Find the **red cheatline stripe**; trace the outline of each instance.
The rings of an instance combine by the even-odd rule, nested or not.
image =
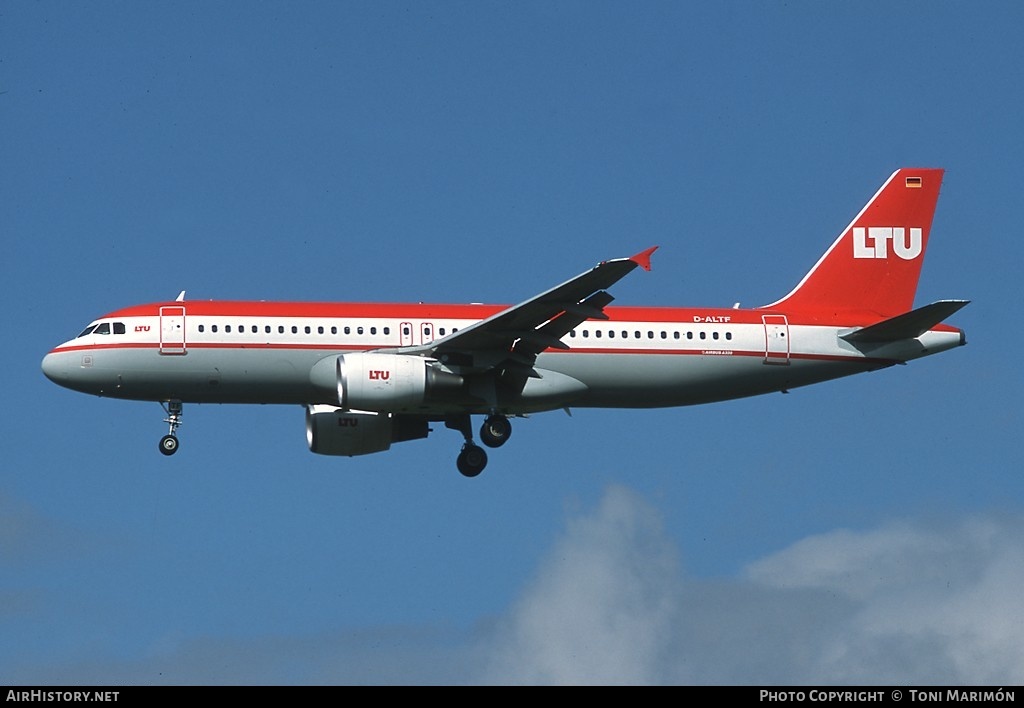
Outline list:
[[[570,350],[545,350],[550,354],[566,354],[583,355],[592,354],[615,355],[669,355],[726,357],[731,356],[756,357],[765,358],[765,351],[718,349],[687,350],[584,348],[574,348]],[[188,344],[186,349],[257,350],[334,351],[355,352],[371,350],[364,346],[324,344],[311,345],[291,344],[257,343],[241,344],[237,343],[208,343]],[[805,353],[791,353],[788,358],[792,360],[895,364],[897,360],[877,358]],[[158,352],[160,348],[158,343],[126,344],[112,345],[76,346],[53,349],[51,353],[129,349],[151,349]],[[776,358],[781,360],[787,358],[780,353]]]

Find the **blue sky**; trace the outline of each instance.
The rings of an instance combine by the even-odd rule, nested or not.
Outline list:
[[[1024,516],[1015,305],[1019,303],[1022,95],[1021,9],[1014,3],[407,3],[7,3],[0,5],[0,180],[6,332],[0,492],[0,681],[7,683],[1021,683],[1024,679],[1022,604]],[[361,459],[320,458],[307,452],[301,407],[186,406],[180,453],[165,460],[155,446],[165,429],[159,405],[92,398],[55,387],[39,371],[41,356],[103,312],[187,292],[190,298],[516,303],[602,261],[658,244],[651,273],[634,273],[613,288],[619,305],[761,305],[787,293],[892,171],[902,165],[947,169],[917,302],[960,297],[974,301],[951,321],[966,330],[970,346],[893,369],[778,395],[689,409],[551,412],[517,423],[513,439],[474,481],[454,471],[460,437],[450,430]]]

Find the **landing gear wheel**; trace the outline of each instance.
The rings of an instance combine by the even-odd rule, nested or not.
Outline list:
[[[472,443],[467,443],[462,449],[457,459],[457,466],[460,473],[466,477],[476,477],[483,471],[487,463],[487,455],[484,449]]]
[[[160,452],[166,456],[172,455],[178,450],[179,444],[176,434],[177,429],[182,425],[182,410],[183,408],[181,400],[168,400],[170,401],[160,403],[167,415],[164,422],[169,424],[169,433],[161,438],[159,445]]]
[[[505,444],[511,435],[512,427],[508,418],[502,415],[492,415],[486,418],[480,430],[480,437],[482,442],[487,446],[493,448],[497,448]]]
[[[179,449],[179,443],[177,438],[172,435],[164,435],[160,441],[159,446],[160,452],[166,456],[172,455]]]

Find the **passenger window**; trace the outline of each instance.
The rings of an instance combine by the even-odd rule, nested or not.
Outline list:
[[[370,328],[370,334],[372,335],[376,335],[377,331],[377,329],[375,326]],[[425,334],[429,335],[429,330],[427,330]]]
[[[280,325],[278,327],[278,332],[279,334],[283,334],[285,331],[285,327]]]
[[[718,340],[719,338],[719,332],[716,331],[712,333],[712,335],[713,339]]]
[[[258,333],[258,326],[252,324],[251,331],[254,334]]]
[[[272,327],[268,325],[266,326],[265,327],[265,332],[266,334],[270,334],[272,331]]]
[[[297,334],[298,332],[298,327],[293,325],[291,328],[291,333],[293,334]]]
[[[364,329],[362,326],[358,326],[360,327],[357,327],[357,333],[358,335],[362,335],[364,333]]]
[[[318,326],[318,334],[324,334],[324,330],[325,331],[323,326]]]
[[[211,327],[211,331],[214,333],[218,332],[218,325],[212,325]]]
[[[310,326],[306,326],[304,327],[304,331],[306,334],[310,334],[311,332],[311,328]]]
[[[384,327],[383,330],[383,334],[385,335],[389,335],[390,333],[390,328],[388,327]]]
[[[203,324],[199,324],[201,325],[198,325],[198,330],[201,334],[202,333],[205,331],[205,327]]]
[[[226,333],[230,333],[232,331],[231,326],[232,325],[225,325],[225,331]]]
[[[336,326],[332,326],[330,331],[332,335],[336,335],[338,330]]]
[[[732,340],[732,333],[730,332],[726,332],[726,340]]]

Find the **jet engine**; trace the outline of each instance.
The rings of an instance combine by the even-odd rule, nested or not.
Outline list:
[[[463,377],[443,370],[424,358],[416,356],[363,352],[339,355],[336,361],[336,375],[338,401],[341,408],[383,412],[411,409],[440,400],[451,400],[457,397],[463,386]]]
[[[332,406],[312,405],[307,408],[306,417],[307,442],[311,451],[318,454],[344,456],[364,455],[388,450],[393,443],[428,437],[429,430],[427,419],[382,413],[346,411]]]

